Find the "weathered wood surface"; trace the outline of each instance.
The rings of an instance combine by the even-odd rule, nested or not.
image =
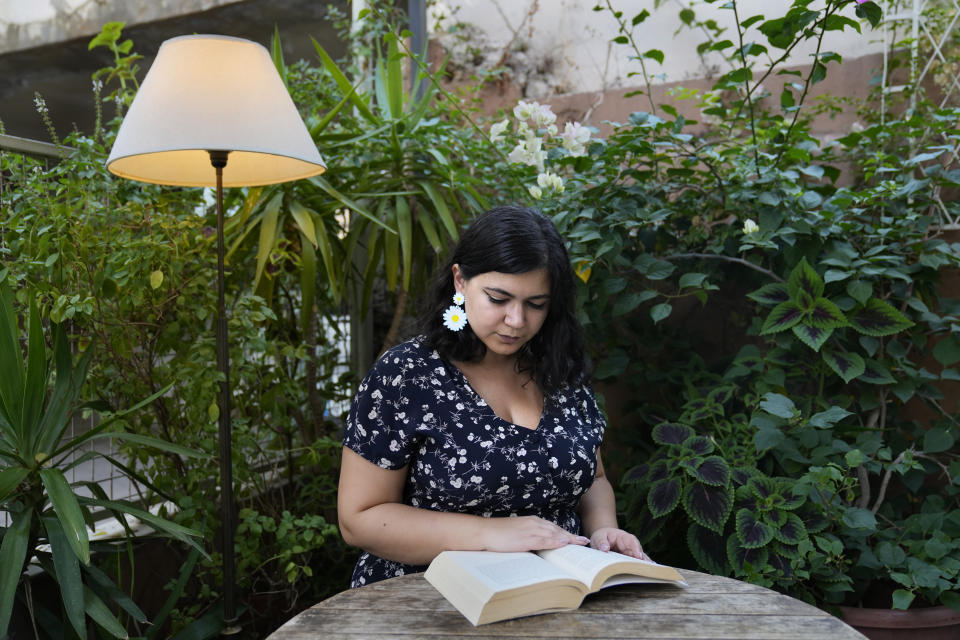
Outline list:
[[[394,638],[408,640],[414,638],[574,638],[607,639],[643,638],[681,640],[761,639],[778,640],[865,640],[864,636],[828,613],[802,602],[756,585],[681,569],[690,586],[686,589],[660,585],[622,585],[588,596],[579,610],[516,619],[474,627],[419,574],[405,576],[342,592],[306,610],[275,631],[267,640]]]

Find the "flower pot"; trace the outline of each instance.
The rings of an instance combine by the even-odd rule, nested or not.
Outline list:
[[[872,640],[903,640],[919,638],[926,640],[955,640],[960,637],[960,613],[946,606],[925,607],[905,610],[880,609],[839,606],[842,620]]]

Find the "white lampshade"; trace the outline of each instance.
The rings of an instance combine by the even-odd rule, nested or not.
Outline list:
[[[249,40],[219,35],[192,35],[165,40],[122,123],[107,162],[107,169],[118,176],[148,183],[185,186],[214,186],[216,178],[208,151],[229,151],[228,160],[223,170],[223,186],[229,187],[273,184],[318,175],[326,167],[265,47]]]

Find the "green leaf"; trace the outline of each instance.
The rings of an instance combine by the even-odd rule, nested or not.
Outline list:
[[[854,414],[840,407],[834,406],[826,410],[815,414],[808,420],[808,425],[818,428],[831,428],[839,421]]]
[[[5,529],[0,547],[0,637],[6,637],[19,581],[23,569],[27,554],[32,511],[28,510],[24,512],[11,514],[12,521],[9,527]]]
[[[341,193],[330,184],[326,179],[321,176],[313,176],[307,179],[309,182],[320,188],[342,205],[347,208],[358,213],[391,233],[395,233],[395,230],[388,226],[378,218],[372,214],[363,206]]]
[[[105,500],[82,497],[80,499],[83,504],[99,507],[112,511],[116,511],[134,516],[158,531],[181,541],[198,550],[206,558],[210,558],[205,550],[199,546],[197,541],[202,539],[202,534],[198,531],[185,527],[141,509],[120,501]]]
[[[39,470],[40,476],[62,528],[67,541],[74,553],[84,565],[89,564],[90,560],[89,542],[86,524],[76,496],[69,485],[61,470],[54,468],[48,468]]]
[[[824,282],[817,272],[811,267],[804,256],[789,275],[787,286],[790,297],[794,300],[798,300],[802,291],[812,299],[818,299],[823,295],[824,289]]]
[[[841,519],[845,525],[851,528],[865,530],[869,532],[875,531],[877,527],[876,517],[870,510],[857,507],[846,508]]]
[[[861,304],[865,304],[869,300],[873,293],[873,288],[870,283],[862,280],[855,280],[848,283],[846,289],[847,293]]]
[[[403,86],[404,75],[402,65],[403,56],[399,51],[396,37],[384,37],[387,42],[387,63],[386,67],[387,79],[386,87],[390,113],[392,118],[400,118],[403,113],[403,101],[404,97]]]
[[[841,310],[832,302],[826,298],[821,297],[814,300],[812,307],[807,312],[803,323],[822,329],[832,329],[845,326],[849,323]]]
[[[868,20],[872,27],[876,29],[882,18],[882,10],[873,0],[857,5],[856,10],[856,15],[861,18]]]
[[[689,272],[684,274],[680,277],[678,285],[681,289],[691,287],[700,287],[707,278],[707,274],[693,272]]]
[[[316,248],[301,232],[301,250],[300,259],[301,263],[300,274],[301,295],[300,308],[300,328],[304,335],[308,335],[314,312],[317,274],[316,257]]]
[[[124,442],[135,443],[147,447],[189,458],[194,458],[198,459],[208,456],[206,452],[176,444],[168,442],[159,438],[126,432],[103,432],[97,434],[96,439],[104,438],[113,439]]]
[[[661,50],[655,49],[651,49],[643,53],[644,57],[656,60],[658,63],[662,64],[664,60],[664,54]]]
[[[458,233],[457,226],[446,202],[435,185],[426,181],[418,181],[417,183],[423,190],[433,204],[436,213],[451,239],[455,241],[458,239]]]
[[[820,328],[805,322],[792,327],[792,332],[805,344],[815,351],[819,351],[822,346],[834,331],[834,328]]]
[[[101,570],[93,564],[82,568],[86,581],[102,598],[106,598],[120,607],[138,622],[147,622],[147,617],[137,604],[124,592]],[[190,549],[191,556],[200,555],[195,549]],[[160,622],[155,619],[151,623],[156,626]]]
[[[875,360],[866,358],[864,359],[865,367],[865,372],[857,378],[871,384],[883,385],[892,384],[896,382],[887,367]]]
[[[325,269],[328,275],[328,280],[334,300],[339,303],[342,291],[339,282],[340,271],[337,263],[333,257],[333,249],[330,243],[330,237],[325,231],[317,235],[318,246]],[[322,227],[322,223],[319,218],[319,214],[315,214],[316,218],[315,222],[317,226]]]
[[[638,306],[644,302],[657,297],[658,293],[652,290],[646,290],[641,292],[631,292],[625,295],[617,296],[611,312],[611,316],[619,316],[634,310]]]
[[[24,389],[25,369],[20,347],[18,321],[13,308],[13,298],[8,279],[5,278],[0,285],[0,358],[0,368],[4,373],[0,378],[0,409],[12,429],[20,424],[22,415],[20,405]]]
[[[257,263],[254,282],[254,290],[259,283],[267,263],[276,245],[278,237],[277,231],[281,205],[283,196],[282,192],[278,192],[265,206],[259,225],[259,237],[257,249]]]
[[[288,84],[287,69],[284,62],[283,53],[279,32],[278,25],[275,24],[274,34],[271,38],[271,47],[270,51],[272,60],[282,81],[285,86]]]
[[[791,399],[778,393],[769,392],[764,395],[763,400],[759,403],[760,408],[769,413],[780,418],[789,419],[793,418],[798,412],[797,408]]]
[[[952,449],[955,443],[955,438],[948,430],[941,427],[932,427],[925,432],[923,440],[923,451],[926,453],[940,453],[948,451]]]
[[[840,352],[826,350],[821,352],[823,359],[831,369],[847,383],[861,375],[865,369],[865,364],[863,359],[859,354],[844,351]]]
[[[790,328],[798,324],[804,315],[804,310],[796,303],[792,299],[777,305],[766,318],[760,331],[760,335],[766,335],[779,332]]]
[[[373,114],[366,102],[356,93],[351,83],[319,43],[311,37],[311,40],[317,53],[320,58],[323,65],[334,80],[343,94],[351,98],[351,102],[361,116],[370,122],[375,125],[381,124],[377,117]]]
[[[56,571],[56,582],[69,622],[80,638],[86,638],[86,629],[84,611],[84,598],[80,567],[77,556],[73,551],[60,523],[56,518],[44,517],[43,520],[52,552],[54,567]]]
[[[770,526],[758,519],[756,515],[748,509],[740,509],[736,515],[736,532],[742,547],[749,549],[753,549],[763,547],[773,540],[774,532]]]
[[[849,322],[852,327],[862,334],[877,337],[895,334],[914,325],[906,316],[886,302],[876,298],[870,298],[866,304],[860,307],[848,316]]]
[[[29,475],[30,471],[28,468],[20,466],[10,466],[0,470],[0,505],[2,505],[5,501],[17,488],[24,479]]]
[[[733,498],[731,489],[727,486],[720,487],[694,482],[685,487],[682,497],[682,503],[687,513],[693,521],[702,526],[718,533],[722,533],[733,506]]]
[[[681,484],[679,480],[675,478],[666,478],[653,484],[647,496],[647,504],[652,516],[655,518],[663,517],[673,511],[680,501],[681,493]]]
[[[290,211],[297,227],[303,236],[313,245],[317,246],[317,235],[315,226],[313,220],[313,212],[298,201],[292,201],[290,204]]]
[[[36,433],[37,423],[42,411],[47,387],[48,374],[46,348],[41,317],[38,309],[36,296],[31,296],[28,326],[28,345],[27,362],[21,400],[22,413],[20,417],[20,424],[14,423],[13,427],[19,431],[22,442],[27,444],[20,453],[26,457],[33,457],[37,452],[34,447],[40,434]]]
[[[125,629],[120,623],[117,618],[109,608],[96,594],[92,589],[84,585],[83,590],[84,604],[87,615],[115,638],[120,638],[125,639],[129,637]]]
[[[403,269],[403,289],[409,292],[412,267],[413,252],[412,229],[412,221],[409,206],[404,196],[396,196],[395,200],[396,212],[397,228],[400,239],[401,254]]]
[[[896,610],[905,610],[909,608],[915,598],[915,594],[911,591],[903,589],[896,589],[892,595],[892,608]]]
[[[774,306],[788,301],[790,297],[785,283],[770,283],[746,295],[748,298],[764,306]]]
[[[650,310],[650,315],[655,324],[670,316],[672,312],[672,305],[665,302],[656,305]]]
[[[933,356],[943,367],[948,367],[960,361],[960,342],[954,334],[949,334],[938,340],[933,349]]]

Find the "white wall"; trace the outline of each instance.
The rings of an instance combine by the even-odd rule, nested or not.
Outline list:
[[[234,3],[239,0],[0,0],[0,53],[4,53],[37,47],[75,38],[92,36],[99,32],[104,23],[111,21],[124,21],[129,25],[163,19]]]
[[[553,61],[551,85],[526,91],[529,96],[582,92],[644,84],[642,77],[627,77],[630,72],[639,70],[638,64],[628,59],[634,52],[627,46],[610,43],[617,34],[618,24],[609,11],[594,12],[592,8],[606,0],[442,0],[439,9],[453,15],[453,20],[476,26],[487,38],[486,55],[494,63],[512,39],[528,49],[519,54],[527,59],[527,64],[542,65],[546,61]],[[666,55],[663,66],[651,59],[645,61],[653,83],[670,83],[705,77],[712,71],[727,69],[719,55],[708,58],[706,66],[696,53],[696,46],[705,39],[703,33],[684,28],[678,17],[679,10],[691,4],[686,0],[663,0],[659,9],[655,9],[653,0],[610,0],[628,22],[645,8],[651,15],[633,31],[640,50],[659,49]],[[882,33],[864,25],[862,36],[853,31],[827,33],[822,50],[839,52],[845,60],[881,51]],[[790,6],[790,0],[738,0],[740,18],[763,12],[769,18],[776,17]],[[729,27],[724,37],[736,42],[732,10],[720,8],[722,2],[710,5],[697,1],[695,8],[700,19],[711,18]],[[792,52],[789,65],[809,64],[815,44],[807,43]],[[454,38],[442,35],[447,19],[434,34],[446,45]],[[754,25],[748,32],[760,43],[767,42]],[[823,0],[813,0],[812,8],[823,7]],[[845,9],[845,14],[855,18],[852,6]],[[771,49],[771,53],[780,56],[780,50]]]

